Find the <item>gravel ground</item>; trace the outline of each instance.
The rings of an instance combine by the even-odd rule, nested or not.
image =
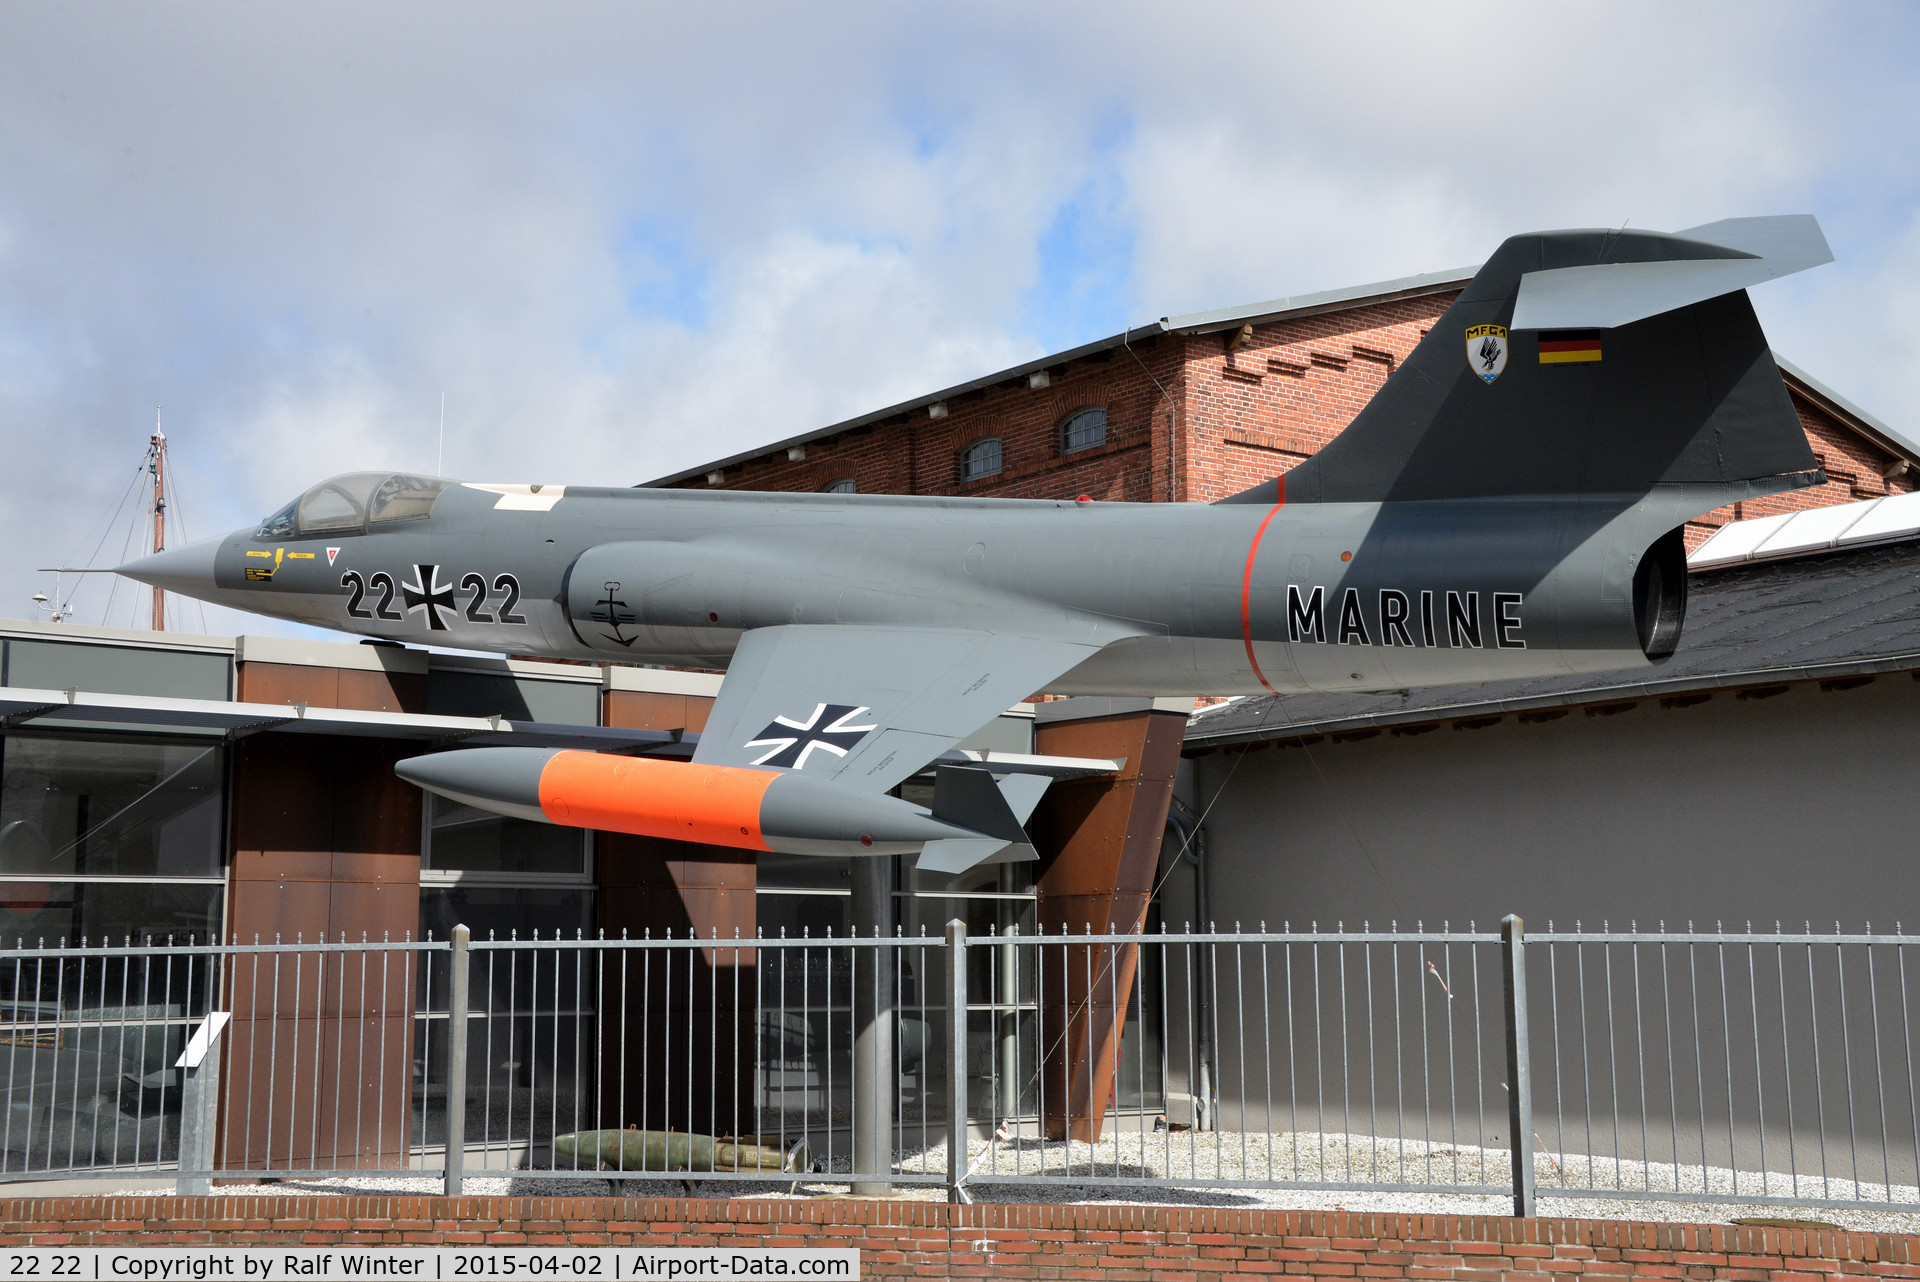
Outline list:
[[[1135,1183],[1134,1179],[1298,1180],[1325,1183],[1450,1183],[1507,1186],[1510,1167],[1505,1151],[1341,1135],[1221,1133],[1218,1142],[1188,1134],[1123,1135],[1094,1146],[1025,1140],[973,1145],[969,1160],[975,1175],[1048,1174],[1062,1182],[975,1185],[974,1201],[1236,1206],[1426,1214],[1509,1214],[1509,1195],[1331,1191],[1301,1188],[1184,1188]],[[1790,1176],[1698,1166],[1630,1162],[1536,1153],[1536,1182],[1541,1189],[1619,1189],[1628,1197],[1542,1196],[1540,1210],[1554,1217],[1712,1223],[1759,1216],[1821,1222],[1856,1231],[1920,1233],[1920,1213],[1876,1209],[1870,1203],[1889,1200],[1888,1186],[1799,1176],[1798,1196],[1860,1201],[1861,1206],[1842,1209],[1730,1203],[1712,1196],[1738,1191],[1747,1194],[1794,1195]],[[464,1184],[469,1194],[528,1196],[683,1196],[688,1187],[679,1180],[615,1180],[529,1175],[469,1175]],[[224,1187],[222,1193],[301,1194],[438,1193],[442,1181],[429,1178],[353,1178]],[[798,1185],[693,1181],[699,1196],[782,1199],[846,1196],[846,1187],[813,1176]],[[944,1144],[897,1155],[896,1171],[944,1173]],[[913,1200],[944,1200],[944,1188],[904,1185],[895,1196]],[[1703,1193],[1697,1200],[1633,1199],[1630,1193],[1638,1191]],[[1890,1200],[1920,1203],[1920,1188],[1893,1185]],[[827,1174],[850,1170],[844,1160],[835,1160]],[[1102,1183],[1070,1182],[1074,1176],[1099,1178]]]

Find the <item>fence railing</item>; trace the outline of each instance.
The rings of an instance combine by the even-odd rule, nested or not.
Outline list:
[[[1585,1197],[1920,1209],[1920,1128],[1906,935],[1868,933],[1525,930],[1511,917],[1500,929],[974,935],[955,921],[944,936],[472,940],[462,927],[451,940],[18,948],[0,952],[0,1043],[5,1049],[0,1180],[171,1176],[192,1191],[228,1179],[433,1174],[454,1192],[470,1177],[560,1174],[586,1179],[940,1186],[954,1199],[987,1185],[1423,1191],[1502,1195],[1530,1214],[1537,1198]]]

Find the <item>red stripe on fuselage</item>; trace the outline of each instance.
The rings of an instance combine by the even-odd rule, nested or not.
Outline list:
[[[1285,505],[1285,474],[1276,478],[1278,489],[1278,501],[1262,521],[1251,543],[1244,568],[1241,607],[1243,638],[1248,659],[1253,672],[1262,685],[1270,691],[1275,690],[1264,676],[1256,658],[1251,636],[1250,608],[1251,588],[1255,557],[1265,532],[1274,515]]]

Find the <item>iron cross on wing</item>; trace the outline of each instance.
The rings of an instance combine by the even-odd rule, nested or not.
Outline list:
[[[768,750],[751,763],[756,766],[802,769],[815,749],[843,758],[861,738],[877,728],[872,724],[858,725],[848,724],[855,718],[870,711],[867,706],[817,704],[811,716],[802,721],[779,716],[744,747],[763,747]]]

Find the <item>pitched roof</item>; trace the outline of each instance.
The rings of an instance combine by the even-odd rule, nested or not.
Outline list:
[[[637,488],[664,488],[716,471],[879,423],[900,414],[921,411],[940,402],[1163,334],[1210,333],[1247,324],[1259,324],[1444,292],[1465,286],[1479,269],[1477,265],[1200,312],[1168,316],[1080,346],[1048,355],[857,416],[641,483]],[[1891,454],[1920,466],[1920,446],[1776,354],[1775,358],[1789,385]]]
[[[899,414],[924,409],[936,403],[1160,335],[1170,333],[1205,333],[1249,323],[1262,323],[1375,303],[1422,296],[1465,286],[1477,268],[1464,268],[1197,313],[1165,317],[1093,342],[1036,359],[845,420],[642,483],[639,488],[663,488],[715,471],[878,423]]]
[[[1245,698],[1196,713],[1185,736],[1188,749],[1550,708],[1601,704],[1697,691],[1920,670],[1920,599],[1913,587],[1920,570],[1920,539],[1792,560],[1696,572],[1691,576],[1688,612],[1679,649],[1666,663],[1641,671],[1417,688],[1390,694],[1310,694]]]

